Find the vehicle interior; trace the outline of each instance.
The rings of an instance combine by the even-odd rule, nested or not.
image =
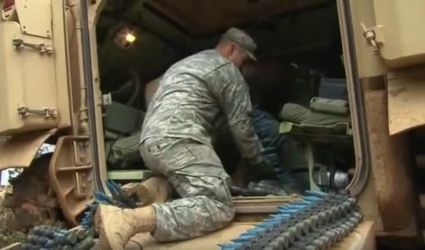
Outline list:
[[[297,1],[293,0],[235,0],[231,1],[213,0],[196,1],[148,0],[144,1],[132,0],[121,1],[109,0],[98,21],[97,30],[99,65],[102,92],[110,97],[112,101],[105,109],[104,124],[106,154],[110,179],[125,183],[141,179],[146,168],[138,152],[138,139],[147,105],[158,84],[158,78],[174,63],[185,57],[202,50],[214,48],[221,34],[231,27],[238,27],[246,31],[256,40],[258,47],[256,54],[258,61],[246,65],[242,72],[250,88],[252,101],[259,113],[254,118],[255,128],[264,145],[270,137],[281,141],[280,146],[270,145],[273,155],[278,155],[277,163],[305,189],[326,191],[346,188],[354,172],[355,161],[349,110],[336,1],[330,0]],[[218,135],[213,144],[225,168],[239,186],[245,188],[248,184],[238,170],[242,165],[240,156],[228,135]]]

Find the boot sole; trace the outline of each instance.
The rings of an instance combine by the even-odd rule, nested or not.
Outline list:
[[[99,249],[104,250],[113,250],[106,234],[105,227],[104,229],[104,225],[102,222],[101,211],[101,207],[99,206],[96,212],[95,217],[95,229],[99,234]]]

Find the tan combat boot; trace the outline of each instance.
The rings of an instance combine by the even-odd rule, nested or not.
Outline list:
[[[133,209],[124,209],[107,205],[99,205],[96,212],[95,221],[96,230],[98,231],[100,236],[99,241],[100,245],[100,249],[105,250],[109,249],[116,250],[122,250],[128,242],[132,236],[138,233],[148,232],[152,232],[155,230],[156,222],[156,216],[154,208],[151,206]]]

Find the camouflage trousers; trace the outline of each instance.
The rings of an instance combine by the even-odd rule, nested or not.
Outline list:
[[[152,138],[146,140],[141,144],[140,149],[141,154],[147,166],[154,172],[166,176],[173,187],[181,198],[162,204],[153,204],[157,217],[156,229],[152,236],[158,241],[165,241],[186,240],[212,232],[227,226],[234,216],[234,210],[229,189],[230,183],[230,178],[225,171],[218,157],[212,147],[187,139],[163,138]]]

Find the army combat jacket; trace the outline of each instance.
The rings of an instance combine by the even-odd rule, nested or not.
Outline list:
[[[251,115],[252,111],[252,105],[250,99],[248,86],[238,68],[231,62],[222,56],[215,50],[205,50],[181,60],[169,68],[164,74],[148,108],[142,130],[140,141],[141,143],[148,138],[157,137],[188,138],[204,144],[211,145],[213,130],[217,129],[215,125],[222,117],[226,118],[234,140],[243,158],[253,165],[262,162],[262,147],[253,128]]]

